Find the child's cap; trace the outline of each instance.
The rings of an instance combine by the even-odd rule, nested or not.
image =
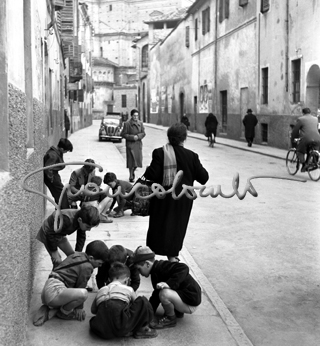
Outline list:
[[[150,260],[155,258],[155,253],[147,246],[139,246],[135,251],[132,257],[132,262],[135,263],[143,262],[147,260]]]

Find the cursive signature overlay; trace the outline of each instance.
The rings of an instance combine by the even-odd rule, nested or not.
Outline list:
[[[54,226],[55,232],[59,232],[62,228],[63,224],[63,219],[61,211],[61,205],[63,194],[68,192],[71,197],[82,196],[94,196],[102,194],[106,195],[111,198],[118,196],[125,198],[130,198],[134,193],[138,198],[145,199],[149,199],[155,197],[162,199],[171,193],[173,200],[178,200],[184,196],[194,201],[198,196],[196,192],[199,189],[199,196],[204,198],[209,196],[216,199],[219,196],[223,198],[230,198],[237,196],[239,200],[243,200],[248,192],[254,197],[258,197],[258,194],[250,180],[257,179],[278,179],[300,182],[304,182],[308,181],[305,179],[267,175],[258,175],[248,178],[242,193],[239,190],[239,186],[240,180],[239,173],[235,173],[232,182],[233,191],[228,194],[223,193],[221,185],[217,185],[216,187],[203,185],[191,186],[183,184],[181,192],[177,195],[176,190],[181,181],[183,174],[182,170],[178,171],[174,179],[172,187],[166,190],[161,184],[156,183],[152,183],[151,188],[152,193],[142,196],[139,191],[139,190],[146,185],[137,182],[129,193],[122,194],[120,185],[115,193],[110,193],[110,187],[107,187],[99,192],[99,186],[91,182],[85,185],[82,185],[80,189],[77,193],[73,194],[70,188],[70,184],[65,184],[59,199],[59,203],[58,204],[50,197],[38,191],[32,189],[28,187],[26,181],[31,176],[42,171],[62,166],[73,165],[86,165],[93,166],[101,172],[104,170],[101,166],[94,163],[84,162],[72,162],[68,163],[62,163],[40,168],[30,173],[24,177],[21,184],[22,188],[29,192],[37,194],[46,199],[55,206],[56,210]]]

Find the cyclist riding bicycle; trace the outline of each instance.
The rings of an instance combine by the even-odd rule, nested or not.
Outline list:
[[[291,138],[292,144],[295,138],[301,138],[297,146],[297,156],[299,160],[302,165],[301,172],[305,172],[307,168],[305,160],[305,155],[307,152],[309,144],[314,143],[317,150],[319,150],[320,146],[320,135],[318,132],[318,121],[316,117],[312,115],[309,108],[302,109],[303,116],[298,118],[296,124],[292,131]]]

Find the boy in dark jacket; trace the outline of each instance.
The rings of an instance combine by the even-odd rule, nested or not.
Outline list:
[[[56,267],[50,274],[42,291],[41,297],[43,305],[40,307],[33,320],[34,326],[41,326],[48,320],[54,316],[62,319],[83,321],[85,318],[85,312],[83,309],[83,304],[89,296],[85,288],[94,268],[101,266],[103,262],[107,259],[108,252],[108,248],[103,241],[97,240],[91,242],[87,245],[85,253],[77,252],[69,256]]]
[[[147,246],[141,246],[136,249],[133,258],[133,262],[139,271],[141,275],[147,277],[151,274],[151,280],[154,290],[149,300],[155,313],[160,303],[162,304],[165,314],[158,322],[154,321],[150,324],[151,328],[158,329],[170,328],[176,326],[177,317],[183,317],[184,313],[192,314],[201,303],[201,289],[199,285],[189,273],[189,267],[185,264],[177,262],[171,262],[167,260],[155,260],[155,253]]]
[[[90,231],[92,227],[98,226],[100,222],[100,217],[98,209],[93,206],[84,206],[79,210],[71,209],[61,210],[63,221],[62,228],[57,232],[54,226],[54,222],[57,211],[54,211],[43,223],[36,237],[39,241],[43,243],[47,250],[51,258],[54,267],[61,263],[62,259],[58,249],[59,248],[68,256],[77,251],[81,252],[84,246],[86,238],[86,231]],[[75,250],[73,250],[66,236],[76,232],[77,230],[77,238]],[[60,225],[59,218],[58,219],[58,226]]]

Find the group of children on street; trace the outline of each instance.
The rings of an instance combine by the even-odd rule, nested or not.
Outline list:
[[[41,295],[42,305],[35,315],[33,320],[34,326],[40,326],[55,316],[61,319],[83,321],[86,316],[83,306],[88,297],[86,286],[95,268],[99,268],[96,278],[99,290],[94,299],[90,310],[95,316],[90,319],[90,330],[98,336],[104,339],[132,336],[138,339],[152,338],[157,337],[157,329],[176,327],[177,317],[183,317],[184,313],[192,314],[201,303],[201,289],[199,285],[190,274],[188,266],[184,263],[155,260],[155,254],[148,246],[140,246],[134,252],[119,245],[114,245],[109,249],[103,241],[97,240],[90,242],[86,247],[85,252],[81,252],[85,242],[85,232],[98,225],[100,221],[99,212],[96,207],[89,205],[83,205],[80,210],[62,210],[63,226],[60,232],[54,232],[54,218],[56,211],[45,220],[36,238],[43,242],[51,257],[53,264],[53,268],[45,284]],[[138,296],[136,292],[140,285],[140,275],[151,278],[152,285],[154,290],[149,300],[143,296]],[[77,231],[77,240],[74,252],[66,236]],[[155,315],[160,303],[165,311],[162,318],[156,320]],[[58,251],[58,247],[68,256],[62,261]]]
[[[92,303],[91,312],[94,316],[90,320],[90,330],[99,337],[105,339],[132,336],[138,339],[157,338],[157,330],[176,326],[177,318],[183,317],[184,313],[192,314],[201,303],[201,289],[199,285],[189,273],[189,268],[186,264],[155,259],[155,254],[148,246],[139,246],[134,252],[120,245],[114,245],[109,249],[103,240],[90,241],[83,252],[86,239],[86,232],[97,226],[102,222],[112,222],[109,217],[122,217],[126,209],[131,209],[132,200],[118,196],[113,199],[103,193],[101,188],[102,178],[94,175],[94,166],[85,166],[72,173],[69,183],[71,187],[67,197],[69,206],[74,202],[80,201],[80,209],[67,208],[54,211],[43,223],[36,237],[45,247],[51,258],[53,268],[43,288],[41,295],[42,305],[33,317],[34,326],[40,326],[55,316],[61,319],[83,321],[86,317],[84,303],[88,298],[87,284],[95,268],[97,268],[96,282],[99,289]],[[102,181],[111,188],[114,194],[120,187],[123,194],[129,193],[133,186],[125,181],[118,180],[114,173],[108,171]],[[153,292],[149,299],[136,293],[140,285],[140,275],[151,278]],[[62,148],[57,154],[63,164],[62,154],[73,149],[60,140],[59,144]],[[70,244],[67,236],[77,231],[75,250]],[[155,319],[156,311],[161,303],[165,314],[159,319]],[[101,193],[90,196],[80,193],[83,185],[90,191]],[[63,261],[58,249],[67,256]],[[54,197],[56,202],[61,189],[59,184],[59,190]],[[55,157],[46,160],[54,165]],[[60,178],[57,171],[48,171]],[[92,158],[85,161],[94,164]],[[54,147],[51,151],[55,154]]]

